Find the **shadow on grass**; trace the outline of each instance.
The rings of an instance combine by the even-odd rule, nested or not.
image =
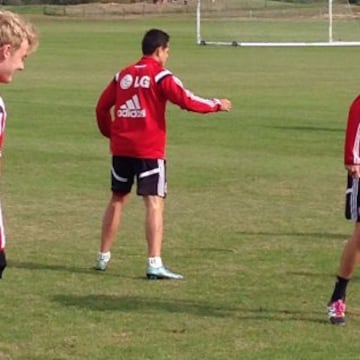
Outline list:
[[[324,273],[314,272],[305,270],[302,270],[298,271],[289,271],[285,272],[290,276],[311,277],[320,278],[320,277],[327,278],[335,279],[336,274],[334,273]]]
[[[96,271],[94,267],[84,268],[72,266],[62,265],[49,264],[30,262],[18,262],[11,260],[8,263],[8,269],[14,268],[32,270],[41,270],[39,271],[47,270],[64,272],[75,273],[87,274],[92,275],[97,274],[101,275],[106,272],[100,271]],[[118,277],[119,275],[115,273],[107,272],[106,273],[107,276],[114,276]]]
[[[305,270],[302,270],[298,271],[287,271],[286,273],[290,276],[297,276],[310,277],[321,278],[319,277],[331,278],[335,283],[336,276],[336,272],[330,273],[324,273],[314,272]],[[351,280],[352,282],[360,280],[360,275],[354,274],[356,275],[353,275]]]
[[[303,131],[310,132],[308,131],[315,132],[339,132],[344,133],[344,129],[342,128],[329,128],[325,127],[307,126],[267,126],[265,127],[270,127],[272,128],[286,130]]]
[[[272,236],[283,237],[281,236],[288,237],[312,237],[322,239],[341,239],[346,240],[350,237],[351,233],[345,234],[334,233],[302,232],[272,232],[256,231],[252,232],[248,231],[238,231],[240,232],[235,232],[240,235],[253,236]]]
[[[325,312],[321,312],[298,310],[278,309],[262,307],[254,308],[248,308],[237,306],[230,306],[222,304],[217,305],[204,302],[195,302],[178,299],[155,299],[130,296],[100,295],[65,295],[61,294],[53,296],[52,300],[64,306],[76,307],[81,309],[85,308],[92,311],[106,311],[137,312],[143,314],[150,314],[155,312],[166,313],[181,313],[206,317],[215,317],[237,319],[241,320],[262,321],[266,320],[271,321],[296,321],[318,323],[327,323],[328,321]]]
[[[80,308],[86,308],[95,311],[112,311],[131,312],[150,313],[156,311],[174,313],[186,313],[200,316],[223,317],[234,317],[239,310],[235,307],[231,307],[224,305],[217,305],[206,303],[199,303],[178,299],[168,299],[164,300],[131,296],[99,295],[61,295],[63,294],[54,296],[52,300],[66,306],[72,306]]]
[[[146,276],[145,271],[144,271],[142,276],[127,275],[122,272],[120,273],[121,269],[120,268],[116,271],[115,267],[109,269],[105,271],[99,271],[92,267],[84,268],[86,267],[77,267],[65,265],[37,263],[33,262],[17,262],[12,260],[8,261],[8,265],[7,269],[15,268],[29,270],[36,270],[42,271],[46,270],[64,272],[81,274],[85,274],[95,276],[109,276],[119,278],[119,277],[129,279],[147,282],[149,281]]]

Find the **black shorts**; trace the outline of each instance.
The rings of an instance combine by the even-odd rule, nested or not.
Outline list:
[[[3,272],[7,265],[7,263],[5,253],[4,251],[0,251],[0,280],[2,277]]]
[[[360,198],[359,187],[360,181],[358,178],[354,178],[348,174],[347,179],[347,185],[345,197],[345,217],[350,220],[357,221],[355,222],[360,222]]]
[[[135,180],[136,178],[137,188],[137,195],[143,196],[150,195],[156,195],[162,197],[166,197],[167,192],[166,169],[166,161],[163,159],[144,159],[119,156],[112,156],[111,183],[112,192],[125,194],[130,193]]]

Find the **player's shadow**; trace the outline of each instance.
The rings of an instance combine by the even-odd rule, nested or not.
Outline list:
[[[283,237],[308,237],[320,239],[334,239],[345,240],[349,238],[349,234],[333,233],[321,232],[323,233],[317,232],[277,232],[255,231],[252,232],[248,231],[240,231],[236,233],[240,235],[251,236],[260,236]]]
[[[326,127],[306,126],[267,126],[265,127],[269,127],[277,129],[288,130],[297,131],[316,132],[339,132],[344,133],[344,129],[342,128],[330,128]]]
[[[93,275],[100,274],[104,274],[104,272],[94,270],[94,267],[79,267],[71,266],[64,264],[61,265],[57,264],[50,264],[30,262],[22,262],[11,260],[8,263],[8,269],[15,268],[19,269],[34,270],[44,271],[45,270],[64,272]],[[107,272],[106,275],[109,276],[114,276],[118,277],[119,275],[111,272]]]
[[[86,295],[66,295],[60,294],[54,296],[52,300],[66,306],[81,308],[86,308],[93,311],[109,311],[132,312],[138,312],[143,314],[152,312],[185,313],[201,316],[224,317],[232,317],[236,315],[238,307],[234,306],[221,305],[217,306],[209,303],[199,303],[178,299],[165,299],[144,298],[136,296],[121,296],[96,294]]]
[[[300,310],[278,309],[266,307],[251,308],[238,305],[231,306],[223,304],[214,305],[207,302],[194,302],[186,300],[176,299],[160,299],[144,298],[136,296],[94,295],[68,295],[61,294],[53,296],[52,300],[64,306],[72,307],[94,311],[108,311],[131,312],[137,312],[141,314],[162,313],[181,313],[204,317],[236,318],[240,321],[249,320],[288,321],[305,321],[319,323],[323,323],[328,322],[323,312],[308,311]]]

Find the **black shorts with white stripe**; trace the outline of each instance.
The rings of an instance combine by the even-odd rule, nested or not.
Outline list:
[[[121,156],[112,156],[111,183],[112,192],[125,194],[130,193],[136,178],[137,190],[137,194],[141,196],[154,195],[162,197],[166,197],[167,191],[166,168],[166,161],[163,159],[144,159]]]
[[[358,222],[360,222],[360,203],[359,182],[359,178],[354,178],[350,175],[348,173],[347,180],[347,185],[345,197],[345,215],[346,219],[352,220]]]

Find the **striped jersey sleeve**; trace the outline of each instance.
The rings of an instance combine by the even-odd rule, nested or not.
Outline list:
[[[180,79],[174,76],[169,70],[164,70],[155,76],[155,80],[159,85],[166,99],[182,108],[193,112],[202,113],[206,113],[215,112],[220,110],[220,104],[221,104],[219,99],[211,99],[203,98],[194,94],[189,90],[184,87]]]
[[[1,158],[2,154],[4,142],[5,135],[6,119],[7,116],[4,102],[2,98],[0,96],[0,156]]]
[[[116,82],[118,78],[118,73],[112,80],[104,90],[101,95],[96,106],[96,118],[98,127],[103,136],[110,138],[111,132],[112,115],[111,110],[115,103],[116,91]]]
[[[350,107],[348,115],[347,125],[345,137],[344,154],[344,161],[345,165],[355,165],[360,164],[360,96],[358,96],[353,102]]]

